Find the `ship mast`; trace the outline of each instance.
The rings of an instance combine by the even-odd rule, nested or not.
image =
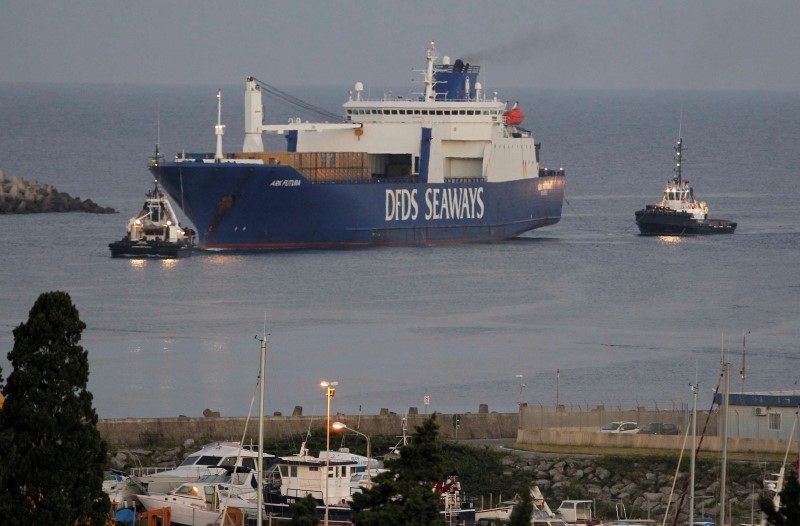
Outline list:
[[[433,71],[434,67],[434,63],[437,58],[435,47],[435,43],[432,41],[428,47],[426,57],[427,61],[427,65],[424,77],[425,91],[425,96],[424,94],[425,101],[433,101],[436,96],[434,89]]]
[[[222,137],[224,133],[225,125],[222,124],[221,119],[221,90],[218,90],[217,98],[218,100],[218,121],[215,127],[216,143],[215,162],[220,162],[223,156],[222,147]]]
[[[680,136],[675,147],[674,146],[675,154],[674,159],[676,163],[674,170],[676,174],[675,179],[679,186],[683,185],[682,184],[681,165],[682,161],[681,157],[682,149],[682,139]]]

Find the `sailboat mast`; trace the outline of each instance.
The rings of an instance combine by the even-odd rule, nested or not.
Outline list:
[[[690,494],[689,517],[688,525],[694,524],[695,496],[695,469],[697,442],[696,438],[697,418],[697,395],[698,393],[697,370],[696,375],[695,382],[692,386],[693,400],[692,423],[692,441],[690,465]]]
[[[257,526],[262,526],[263,522],[263,480],[264,476],[263,469],[263,445],[264,423],[265,374],[266,360],[266,352],[267,348],[266,339],[266,334],[261,338],[260,367],[260,374],[259,378],[260,390],[259,415],[258,455],[258,460],[257,464],[258,472],[257,505]]]
[[[730,368],[731,364],[724,359],[724,339],[723,341],[722,369],[723,379],[723,409],[721,413],[722,423],[722,460],[720,480],[720,525],[725,525],[726,480],[727,476],[727,459],[728,425],[728,412],[730,388]]]

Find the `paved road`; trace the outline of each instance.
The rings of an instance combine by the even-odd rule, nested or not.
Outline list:
[[[469,440],[459,440],[460,443],[476,447],[488,447],[492,449],[510,452],[522,457],[529,458],[558,458],[567,456],[573,458],[594,458],[600,455],[569,453],[557,453],[530,451],[510,448],[515,443],[515,439],[473,439]]]

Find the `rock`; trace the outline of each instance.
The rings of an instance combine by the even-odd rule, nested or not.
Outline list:
[[[8,181],[4,173],[0,183],[0,213],[40,213],[78,211],[90,213],[116,213],[115,209],[108,207],[102,207],[90,199],[83,201],[78,197],[73,198],[68,194],[57,191],[51,184],[41,185],[36,181],[29,181],[20,177],[13,177]]]
[[[183,443],[183,448],[186,449],[194,448],[195,444],[195,440],[192,438],[187,438]]]
[[[643,495],[644,499],[648,501],[649,502],[659,502],[663,499],[663,494],[659,493],[649,492],[644,492]]]
[[[599,480],[603,481],[609,478],[611,474],[610,471],[606,469],[601,467],[597,467],[595,470],[595,474]]]

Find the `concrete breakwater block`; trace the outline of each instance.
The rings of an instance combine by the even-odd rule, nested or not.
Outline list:
[[[115,209],[108,207],[103,207],[95,203],[90,199],[82,200],[78,197],[73,197],[66,193],[57,191],[51,184],[42,185],[35,181],[30,181],[21,177],[6,178],[4,172],[0,169],[0,214],[21,214],[59,212],[112,213],[116,213]]]

